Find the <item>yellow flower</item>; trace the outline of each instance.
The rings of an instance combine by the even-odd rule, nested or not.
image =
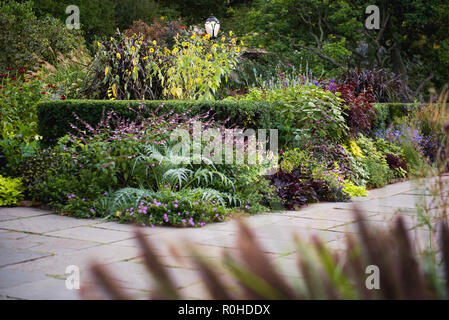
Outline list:
[[[101,45],[100,42],[97,42],[98,47],[102,46]]]
[[[116,216],[120,216],[121,212],[119,211],[117,211],[116,214]]]
[[[244,42],[242,41],[240,41],[240,45],[243,46],[244,46]]]
[[[235,47],[234,49],[236,53],[239,53],[240,51],[240,47]]]
[[[219,45],[215,44],[214,43],[213,48],[217,48],[218,46]]]
[[[111,88],[112,88],[112,93],[114,97],[117,97],[116,84],[114,83]]]
[[[155,51],[153,50],[155,49],[151,48],[149,49],[150,53],[153,53]]]
[[[232,38],[231,41],[232,44],[235,44],[236,43],[236,39],[234,38]]]
[[[154,40],[152,41],[153,45],[156,45],[158,43],[156,42],[158,41]]]
[[[225,41],[225,37],[223,35],[221,38],[222,43],[223,42]]]
[[[212,54],[208,54],[207,57],[209,59],[213,58],[212,57]]]
[[[191,36],[191,39],[195,39],[196,38],[194,34]]]
[[[135,47],[133,45],[131,48],[131,51],[135,51]]]
[[[142,41],[139,41],[139,44],[142,45]]]
[[[105,71],[105,75],[106,77],[109,71],[109,66],[106,66]]]
[[[121,59],[121,54],[117,52],[116,56],[117,56],[118,59]]]
[[[174,48],[172,51],[173,55],[174,54],[178,53],[179,49],[178,48]]]
[[[146,57],[143,57],[143,61],[144,60],[148,59],[148,56],[144,56]]]
[[[166,18],[163,16],[161,16],[160,19],[163,20]]]
[[[229,31],[229,36],[232,37],[233,33],[232,31]]]
[[[110,37],[110,41],[113,41],[114,40],[113,37]]]

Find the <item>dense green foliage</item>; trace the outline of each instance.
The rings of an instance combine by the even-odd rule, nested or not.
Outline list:
[[[343,103],[343,100],[339,98],[339,94],[334,94],[330,91],[324,90],[313,84],[305,83],[301,81],[292,81],[291,83],[285,84],[272,83],[272,84],[263,88],[251,88],[248,94],[237,97],[238,101],[270,101],[272,104],[272,109],[277,113],[271,125],[281,131],[281,144],[297,143],[301,145],[307,144],[312,139],[328,139],[331,141],[340,141],[347,133],[348,128],[343,117],[346,107]]]
[[[79,30],[71,31],[66,28],[62,21],[50,16],[38,18],[34,14],[32,9],[33,5],[31,1],[20,4],[13,1],[7,1],[0,4],[0,47],[0,72],[4,72],[8,68],[16,70],[22,67],[29,69],[38,63],[38,59],[42,59],[51,63],[56,61],[57,53],[67,54],[73,50],[77,49],[85,43],[82,34]]]
[[[410,1],[390,1],[342,0],[336,1],[314,0],[277,0],[273,1],[255,0],[245,10],[235,12],[242,21],[236,29],[247,35],[248,40],[251,44],[264,47],[289,60],[295,65],[306,64],[312,69],[314,74],[319,75],[324,72],[329,76],[336,76],[343,70],[358,67],[370,70],[377,68],[387,68],[399,76],[405,86],[409,85],[416,95],[422,93],[425,87],[434,86],[441,88],[447,81],[448,58],[447,54],[449,6],[446,0],[428,1],[424,0]],[[363,13],[368,5],[377,5],[380,9],[381,27],[379,31],[366,29],[364,23],[368,15]],[[405,98],[412,99],[409,93]]]

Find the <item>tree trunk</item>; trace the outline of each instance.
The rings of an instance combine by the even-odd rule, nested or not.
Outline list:
[[[396,74],[399,75],[402,81],[402,90],[401,95],[403,96],[402,98],[408,100],[403,102],[407,102],[411,101],[411,98],[408,92],[408,82],[409,82],[407,70],[401,55],[401,52],[399,47],[396,43],[393,50],[392,55],[392,57],[393,69]]]

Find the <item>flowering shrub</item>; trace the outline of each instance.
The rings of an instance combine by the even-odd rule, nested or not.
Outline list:
[[[41,138],[37,133],[37,119],[36,104],[43,99],[48,99],[56,87],[51,84],[45,85],[39,77],[27,74],[25,68],[21,67],[17,72],[18,76],[11,76],[14,71],[11,67],[6,73],[0,75],[0,160],[9,174],[13,175],[17,174],[16,167],[22,158],[30,157],[39,145],[39,141]]]
[[[112,111],[102,117],[98,124],[94,128],[81,119],[77,119],[84,125],[82,129],[72,126],[78,133],[61,138],[55,148],[56,153],[61,155],[49,170],[55,173],[55,177],[50,174],[41,186],[41,196],[48,202],[60,201],[66,193],[75,193],[87,199],[92,200],[106,190],[119,188],[123,186],[136,187],[140,185],[145,186],[151,186],[154,182],[154,176],[148,176],[148,166],[154,166],[158,162],[144,163],[145,157],[137,157],[143,153],[147,146],[163,145],[171,132],[176,128],[187,125],[192,121],[204,119],[209,115],[199,115],[189,118],[188,113],[180,114],[169,113],[157,116],[146,110],[147,117],[143,118],[144,109],[130,110],[137,113],[137,120],[132,121],[118,116]]]
[[[164,49],[157,45],[157,41],[148,41],[144,40],[143,36],[134,34],[130,37],[118,33],[116,38],[111,37],[109,40],[102,43],[97,42],[97,53],[93,62],[93,69],[88,75],[88,79],[82,94],[86,96],[103,99],[111,99],[128,100],[132,99],[143,100],[155,100],[161,98],[164,81],[164,71],[169,64],[170,57],[166,48]]]
[[[204,197],[208,190],[200,189],[185,189],[178,192],[174,191],[169,188],[163,188],[155,193],[148,190],[125,188],[99,199],[88,212],[88,214],[112,218],[121,222],[132,222],[152,226],[160,224],[165,224],[179,226],[200,227],[209,222],[218,221],[222,221],[231,215],[230,210],[224,204]]]
[[[438,138],[437,134],[423,135],[420,131],[416,126],[412,124],[403,123],[401,124],[393,125],[386,129],[382,130],[382,129],[375,132],[375,136],[379,139],[382,139],[394,143],[401,145],[409,145],[413,147],[415,151],[425,157],[431,161],[435,160],[438,152],[439,146]]]
[[[4,73],[0,75],[0,123],[11,123],[14,127],[21,122],[28,123],[32,123],[36,124],[37,120],[36,115],[36,105],[41,99],[50,97],[53,91],[56,87],[51,84],[46,85],[41,82],[39,77],[28,75],[25,67],[22,67],[18,70],[14,70],[10,68]],[[12,76],[16,71],[18,76]]]
[[[118,33],[116,38],[111,37],[108,41],[97,43],[98,50],[94,62],[94,68],[90,74],[83,94],[90,97],[125,100],[123,99],[154,100],[165,98],[188,99],[212,99],[214,94],[222,82],[222,78],[226,79],[236,62],[240,49],[235,38],[228,39],[224,35],[217,44],[210,40],[208,35],[193,33],[188,37],[177,34],[174,40],[175,44],[171,47],[163,46],[154,39],[149,39],[140,33],[129,36]]]
[[[209,35],[203,35],[196,33],[192,34],[189,39],[184,40],[177,36],[175,45],[171,51],[173,57],[172,64],[167,71],[167,88],[165,92],[165,96],[181,99],[213,99],[214,95],[220,86],[223,77],[226,80],[237,61],[236,59],[241,50],[236,38],[232,37],[232,32],[229,32],[229,38],[223,35],[216,41],[211,40]]]

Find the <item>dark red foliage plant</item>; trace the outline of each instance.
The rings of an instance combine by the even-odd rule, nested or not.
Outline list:
[[[345,112],[345,120],[347,125],[350,129],[350,133],[353,135],[360,133],[368,134],[376,117],[376,112],[372,105],[375,100],[371,89],[367,89],[361,92],[357,92],[354,82],[349,84],[342,84],[329,87],[331,91],[341,93],[340,97],[344,100],[349,109]]]
[[[308,203],[314,203],[322,201],[332,202],[339,201],[345,201],[349,200],[349,196],[340,188],[332,187],[326,180],[313,178],[306,168],[299,167],[289,172],[280,170],[269,178],[276,189],[276,191],[281,200],[283,205],[289,210],[294,210]]]
[[[404,84],[400,77],[384,69],[379,68],[379,69],[364,70],[356,69],[348,71],[344,76],[344,84],[353,84],[355,87],[357,95],[358,94],[368,90],[372,90],[373,96],[376,102],[381,102],[381,103],[397,101],[407,101],[409,97],[409,93],[410,89]]]

